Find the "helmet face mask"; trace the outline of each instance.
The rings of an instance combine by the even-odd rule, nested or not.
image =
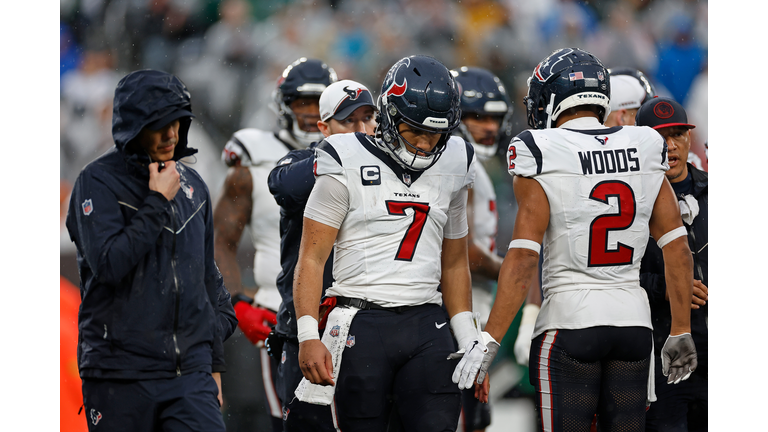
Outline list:
[[[505,88],[499,78],[486,69],[465,66],[451,72],[457,82],[461,99],[462,119],[475,115],[478,119],[489,116],[499,121],[499,129],[494,139],[494,143],[490,145],[476,142],[467,124],[463,120],[459,128],[459,134],[473,145],[479,159],[486,160],[495,155],[498,147],[498,142],[501,137],[511,135],[511,117],[513,109]]]
[[[566,48],[555,51],[537,65],[528,81],[528,94],[524,99],[529,127],[537,129],[553,128],[558,117],[568,109],[584,105],[597,105],[601,111],[600,120],[603,124],[610,112],[610,85],[608,72],[599,60],[591,54],[577,48]]]
[[[323,138],[322,133],[314,130],[308,131],[300,128],[296,114],[291,108],[291,104],[298,99],[309,97],[318,99],[326,87],[337,80],[337,76],[334,70],[318,59],[309,59],[302,57],[291,64],[284,71],[273,94],[273,101],[276,108],[280,128],[287,130],[300,142],[306,146]],[[319,107],[317,116],[319,120]]]
[[[403,58],[390,68],[383,82],[381,93],[377,101],[377,145],[403,167],[411,170],[420,171],[425,170],[436,163],[453,131],[459,126],[461,115],[458,90],[454,79],[446,67],[434,58],[420,55]],[[429,133],[435,133],[441,135],[434,149],[428,152],[418,149],[402,137],[398,128],[399,123],[404,123],[410,128]],[[424,156],[418,155],[416,151],[421,152]]]

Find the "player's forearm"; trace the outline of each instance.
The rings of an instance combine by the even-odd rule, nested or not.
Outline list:
[[[690,313],[693,285],[693,259],[685,237],[679,237],[665,246],[662,250],[665,264],[665,275],[667,291],[669,298],[671,313],[671,321],[670,335],[677,335],[690,332]]]
[[[503,260],[496,254],[483,248],[474,242],[472,241],[469,245],[469,256],[470,270],[472,274],[478,274],[493,280],[498,280],[499,274]]]
[[[530,289],[533,285],[538,289],[537,279],[538,275],[538,254],[526,249],[512,248],[508,253],[503,262],[499,277],[497,292],[487,325],[484,330],[498,341],[502,340],[518,311],[528,295]]]
[[[471,279],[467,254],[467,236],[459,239],[444,239],[443,244],[443,250],[441,256],[441,290],[444,303],[450,318],[461,312],[472,310],[471,283]]]
[[[307,315],[319,320],[318,309],[322,293],[322,287],[323,265],[317,262],[301,256],[296,266],[293,291],[295,309],[297,318]]]
[[[240,269],[237,260],[236,250],[237,244],[232,245],[220,237],[215,237],[214,244],[215,256],[216,264],[220,271],[225,285],[230,293],[243,293],[243,288],[241,280]]]

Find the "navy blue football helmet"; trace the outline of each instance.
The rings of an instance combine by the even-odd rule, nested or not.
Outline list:
[[[601,124],[605,122],[610,111],[610,83],[607,70],[596,56],[577,48],[563,48],[555,51],[537,65],[528,81],[528,95],[524,98],[529,126],[536,129],[553,128],[557,117],[567,109],[582,105],[597,105],[600,109]]]
[[[460,125],[461,113],[458,89],[453,76],[445,66],[437,60],[428,56],[416,55],[401,59],[390,68],[383,82],[380,96],[377,101],[377,144],[396,161],[402,166],[410,170],[421,171],[430,167],[439,159],[452,132]],[[407,147],[416,148],[401,136],[398,130],[399,123],[404,123],[413,128],[431,133],[439,133],[441,136],[434,150],[423,156],[408,151]]]
[[[511,136],[511,117],[513,109],[505,88],[500,79],[488,70],[480,68],[463,66],[457,70],[450,70],[457,82],[459,88],[462,119],[468,115],[489,116],[498,118],[500,127],[499,131],[492,145],[477,144],[463,122],[459,127],[459,134],[472,144],[479,159],[486,160],[495,155],[498,147],[498,141],[501,136]]]
[[[638,80],[645,91],[646,95],[642,102],[644,103],[649,100],[653,98],[657,95],[655,88],[645,74],[640,70],[628,67],[619,67],[615,68],[608,68],[609,75],[626,75],[634,77]]]
[[[300,97],[319,97],[328,85],[337,81],[337,76],[335,71],[320,60],[302,57],[291,64],[284,70],[273,93],[273,97],[280,127],[290,132],[298,141],[307,146],[313,142],[320,141],[323,137],[322,133],[318,131],[310,132],[300,129],[294,113],[290,107],[291,103]]]

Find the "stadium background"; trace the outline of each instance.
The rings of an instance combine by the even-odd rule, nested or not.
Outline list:
[[[269,107],[274,86],[284,67],[301,56],[323,59],[343,78],[355,79],[367,85],[377,97],[384,74],[397,59],[413,54],[430,54],[452,69],[465,65],[489,68],[503,80],[514,106],[512,136],[527,128],[522,101],[528,77],[536,63],[557,47],[576,46],[594,53],[609,67],[629,66],[640,69],[650,77],[659,94],[673,97],[685,106],[694,129],[693,150],[708,168],[703,144],[708,140],[708,2],[695,0],[468,0],[353,0],[222,0],[60,0],[60,175],[61,235],[60,239],[61,307],[61,430],[85,430],[84,415],[77,416],[79,389],[72,335],[73,324],[76,339],[76,297],[71,295],[78,283],[74,248],[63,225],[70,189],[82,167],[111,146],[111,99],[117,81],[129,71],[146,68],[161,69],[178,75],[190,88],[196,117],[189,135],[192,146],[201,149],[192,166],[202,174],[216,200],[226,171],[219,154],[231,133],[246,126],[274,130],[277,118]],[[249,369],[257,354],[238,332],[228,344],[228,354],[236,372],[224,375],[225,416],[229,431],[268,431],[258,371]],[[489,432],[518,421],[523,432],[532,426],[532,405],[525,371],[515,365],[511,351],[515,330],[501,344],[509,348],[496,366],[494,420]],[[497,240],[502,256],[510,239],[516,207],[510,181],[504,167],[503,144],[498,157],[486,166],[497,190],[500,223]],[[247,238],[242,239],[239,254],[244,283],[252,282],[252,246]]]

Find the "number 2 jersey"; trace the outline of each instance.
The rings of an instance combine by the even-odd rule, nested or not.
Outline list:
[[[466,208],[466,189],[473,185],[475,173],[475,159],[473,147],[461,138],[450,138],[442,155],[432,167],[420,172],[405,170],[375,144],[372,137],[357,133],[331,135],[317,146],[315,171],[317,181],[305,211],[305,217],[339,228],[334,249],[334,285],[326,290],[326,295],[359,298],[387,307],[409,306],[429,303],[442,304],[441,294],[438,290],[441,274],[441,255],[443,238],[458,239],[467,235]],[[329,221],[312,201],[323,181],[322,176],[330,176],[343,191],[349,191],[344,219]]]
[[[665,141],[657,132],[648,127],[605,127],[593,117],[573,119],[554,129],[524,131],[511,141],[507,151],[509,174],[535,179],[545,191],[550,207],[549,223],[543,239],[542,304],[535,326],[533,338],[549,329],[577,329],[598,326],[639,326],[652,328],[649,304],[646,294],[639,284],[639,267],[649,236],[649,220],[668,166]]]

